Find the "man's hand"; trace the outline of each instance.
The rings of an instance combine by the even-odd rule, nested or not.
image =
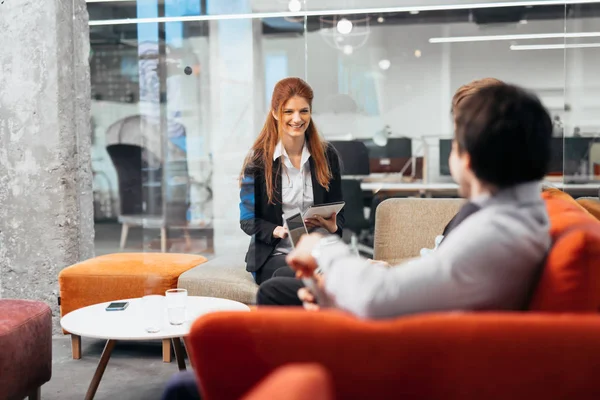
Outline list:
[[[282,226],[278,226],[274,229],[273,233],[273,237],[274,237],[282,239],[286,238],[288,236],[288,232],[286,228]]]
[[[337,223],[337,214],[333,213],[328,219],[324,218],[320,216],[316,216],[311,218],[305,219],[305,224],[308,229],[319,227],[326,229],[330,233],[334,233],[338,230]]]
[[[392,266],[388,263],[384,261],[375,260],[371,259],[367,259],[368,262],[373,265],[380,265],[388,268]]]
[[[320,306],[317,304],[315,295],[311,291],[308,287],[304,287],[299,289],[297,294],[299,298],[302,302],[305,309],[309,311],[316,311],[320,310]],[[314,275],[313,279],[314,279],[316,284],[321,291],[325,290],[324,289],[324,277],[321,275]]]
[[[322,237],[319,233],[314,233],[312,234],[302,236],[294,250],[287,255],[286,261],[291,268],[296,271],[296,276],[300,278],[308,278],[312,277],[317,267],[317,263],[311,253],[314,248]]]

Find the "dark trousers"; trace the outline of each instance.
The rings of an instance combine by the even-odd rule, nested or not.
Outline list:
[[[257,295],[257,304],[267,306],[302,306],[302,303],[298,297],[297,293],[300,288],[304,287],[303,283],[300,279],[296,279],[294,271],[289,267],[285,267],[277,270],[272,278],[262,283],[259,288]]]
[[[194,371],[181,371],[172,376],[168,381],[162,396],[162,400],[201,400],[201,398],[195,376]]]
[[[261,284],[266,281],[272,278],[277,270],[281,268],[289,268],[285,260],[286,254],[279,254],[270,256],[265,263],[255,274],[255,280],[257,284]]]

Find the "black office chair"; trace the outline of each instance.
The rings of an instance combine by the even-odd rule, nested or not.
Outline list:
[[[352,242],[352,237],[356,238],[359,252],[364,256],[372,258],[373,254],[373,248],[367,244],[371,242],[369,239],[369,233],[370,224],[369,220],[365,218],[364,213],[363,193],[361,188],[360,181],[351,179],[342,179],[342,188],[343,198],[345,202],[344,213],[345,220],[344,229],[344,240],[347,242]]]

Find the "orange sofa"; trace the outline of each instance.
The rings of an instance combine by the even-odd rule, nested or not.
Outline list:
[[[571,198],[558,191],[546,191],[543,195],[548,207],[554,243],[530,303],[531,313],[483,313],[461,312],[419,315],[387,321],[362,321],[337,311],[305,312],[300,309],[262,309],[252,313],[221,313],[205,316],[195,321],[190,336],[190,351],[205,399],[237,399],[275,369],[288,363],[317,362],[332,374],[336,399],[370,398],[439,399],[600,399],[600,382],[596,377],[600,367],[600,261],[600,222]]]
[[[600,383],[597,378],[600,365],[600,318],[595,315],[571,315],[492,313],[461,313],[427,314],[381,322],[364,321],[332,311],[315,313],[279,309],[247,313],[228,313],[207,315],[195,322],[191,335],[192,358],[205,400],[237,400],[258,382],[277,368],[290,363],[312,362],[320,364],[331,373],[336,399],[442,399],[446,400],[567,399],[600,399]]]
[[[262,381],[241,399],[244,400],[267,400],[271,399],[275,400],[334,400],[334,396],[332,379],[328,371],[323,367],[314,363],[312,364],[295,364],[283,366],[277,369]]]

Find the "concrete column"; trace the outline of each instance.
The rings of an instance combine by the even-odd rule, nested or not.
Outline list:
[[[51,0],[46,1],[26,0],[22,1],[5,1],[0,4],[0,63],[2,67],[0,71],[0,297],[44,300],[52,307],[57,329],[59,315],[57,301],[58,288],[57,279],[60,269],[93,256],[93,210],[92,195],[90,106],[89,47],[88,15],[84,0],[67,1]]]
[[[210,109],[210,134],[207,140],[210,144],[213,161],[213,173],[212,180],[214,215],[214,247],[216,255],[246,252],[250,238],[242,232],[239,226],[239,188],[237,179],[244,159],[261,128],[267,112],[264,108],[264,70],[262,66],[262,40],[260,20],[212,21],[210,27],[209,45],[210,49],[210,90],[211,94]],[[233,11],[229,8],[234,7],[236,12],[249,12],[249,5],[246,0],[239,0],[228,2],[210,2],[209,13],[214,14],[225,11]]]

